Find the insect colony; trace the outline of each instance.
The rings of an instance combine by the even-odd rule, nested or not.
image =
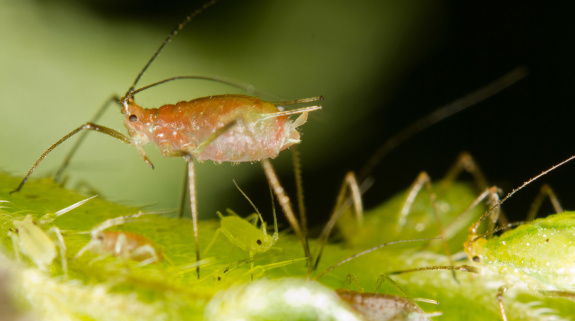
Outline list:
[[[481,192],[471,192],[463,187],[432,186],[425,178],[417,181],[409,191],[387,206],[395,209],[379,209],[362,214],[358,185],[348,179],[333,211],[333,222],[341,214],[348,222],[339,225],[349,247],[345,248],[328,242],[330,230],[318,241],[309,240],[304,227],[267,159],[299,141],[298,127],[304,123],[308,112],[318,110],[317,98],[281,102],[274,105],[243,95],[227,95],[193,100],[194,104],[214,103],[224,109],[206,108],[203,113],[214,112],[215,121],[207,121],[213,128],[191,141],[169,126],[183,118],[191,119],[194,106],[171,105],[159,110],[145,111],[134,104],[135,86],[143,72],[120,100],[130,137],[109,128],[89,123],[78,128],[72,135],[85,129],[99,131],[136,146],[143,159],[151,164],[139,146],[149,140],[154,141],[165,156],[183,156],[188,164],[190,208],[195,209],[194,158],[210,160],[261,160],[272,191],[296,236],[278,232],[276,223],[270,236],[261,212],[253,222],[233,216],[222,216],[219,221],[199,222],[195,213],[191,222],[135,211],[117,215],[110,213],[91,213],[90,204],[104,201],[86,199],[71,202],[51,215],[41,212],[23,215],[13,210],[24,197],[19,193],[7,194],[2,213],[5,248],[12,250],[16,260],[41,270],[35,277],[46,284],[50,283],[49,275],[66,280],[81,280],[87,286],[82,290],[69,286],[70,293],[83,293],[88,300],[96,298],[99,285],[104,285],[110,297],[127,304],[126,311],[140,310],[135,316],[181,318],[205,309],[205,317],[224,320],[226,311],[255,318],[259,315],[286,318],[287,312],[276,308],[282,304],[301,312],[303,318],[317,318],[323,314],[334,319],[348,316],[358,318],[367,308],[361,305],[347,305],[339,299],[367,298],[383,306],[401,306],[376,309],[375,313],[394,311],[406,318],[428,319],[442,314],[445,319],[453,318],[461,304],[432,294],[443,286],[445,292],[458,293],[471,302],[482,294],[497,316],[515,318],[523,306],[515,301],[505,307],[505,290],[516,284],[526,284],[530,290],[566,297],[570,297],[573,285],[565,253],[549,256],[548,247],[569,253],[569,243],[560,240],[573,237],[569,230],[572,215],[564,214],[526,223],[498,237],[490,235],[496,224],[485,232],[472,228],[464,248],[472,263],[451,262],[443,252],[461,251],[466,228],[487,210],[492,223],[496,221],[497,190],[485,194],[487,209],[477,205],[470,213],[464,208],[443,209],[454,203],[449,193],[463,193],[471,205]],[[460,267],[455,279],[450,274],[430,268],[424,272],[414,272],[404,279],[402,274],[389,278],[379,276],[395,271],[439,265]],[[154,136],[148,136],[149,127],[138,127],[162,111],[166,111],[168,125]],[[288,293],[292,289],[301,289],[310,298],[290,307],[287,297],[269,295],[273,291]],[[342,288],[349,276],[357,278],[354,294],[339,295],[311,280],[318,280],[331,288]],[[505,280],[493,289],[483,286],[483,271],[494,268],[494,275]],[[393,235],[392,239],[362,238],[373,227],[390,228],[391,232],[374,234]],[[396,224],[366,223],[388,214],[397,215]],[[528,317],[544,319],[555,311],[531,309]],[[392,241],[426,239],[398,250]],[[264,140],[280,134],[280,144],[269,148],[263,146]],[[142,302],[130,301],[125,288],[136,289]],[[276,105],[313,104],[293,110],[278,110]],[[468,223],[454,227],[449,224],[464,212]],[[522,252],[538,253],[539,260],[523,261]],[[374,288],[395,293],[400,296],[369,294]],[[338,309],[324,310],[314,302],[326,301]],[[502,254],[496,249],[513,243],[521,244]],[[72,311],[71,315],[94,314],[101,306],[89,311]],[[255,302],[265,309],[255,312],[247,308]],[[355,210],[343,213],[349,197]],[[542,250],[524,251],[526,242]],[[47,193],[41,185],[23,188],[37,188],[34,193]],[[60,144],[60,140],[42,156],[34,167],[54,148]],[[417,303],[416,295],[426,299],[427,303]],[[529,272],[517,272],[523,263]],[[381,280],[391,288],[375,286]],[[292,114],[300,114],[299,119],[287,120]],[[355,256],[370,247],[363,257]],[[251,281],[265,276],[270,280]],[[257,245],[265,245],[265,250],[258,250]],[[74,213],[85,208],[85,214]],[[247,223],[244,229],[234,228]],[[392,279],[403,280],[395,285]],[[166,303],[175,298],[176,303]]]

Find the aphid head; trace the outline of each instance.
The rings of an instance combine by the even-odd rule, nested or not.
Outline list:
[[[488,241],[484,238],[480,238],[475,240],[472,239],[465,242],[464,247],[466,253],[472,262],[480,263],[485,260],[485,248]]]
[[[276,240],[272,236],[265,234],[267,235],[264,235],[260,238],[255,239],[255,243],[253,246],[254,252],[258,253],[262,253],[268,251],[276,242]]]
[[[138,145],[143,145],[149,142],[148,138],[145,134],[147,130],[147,119],[145,114],[145,110],[140,106],[136,104],[132,97],[125,97],[120,100],[122,104],[122,114],[124,115],[125,119],[124,123],[130,135]]]

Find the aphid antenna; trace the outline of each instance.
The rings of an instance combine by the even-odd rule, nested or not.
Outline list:
[[[188,76],[177,76],[165,79],[143,87],[133,90],[131,94],[132,99],[135,94],[136,94],[156,86],[169,82],[177,80],[187,79],[198,80],[204,80],[211,81],[224,84],[244,91],[250,94],[254,94],[259,96],[263,96],[276,97],[276,96],[272,94],[262,90],[257,89],[252,85],[239,82],[219,77],[205,76],[190,75]],[[120,98],[117,100],[121,102]]]
[[[234,183],[236,187],[244,197],[250,204],[257,214],[261,223],[263,235],[267,236],[267,230],[265,221],[264,221],[261,213],[250,198],[247,195],[239,186],[235,180],[233,180]],[[272,194],[273,218],[274,216],[274,232],[273,237],[276,242],[279,238],[278,234],[277,219],[275,210],[275,206],[273,203],[273,192]],[[270,191],[271,192],[271,188]]]
[[[516,193],[535,181],[544,176],[550,172],[566,164],[575,159],[575,154],[559,163],[554,165],[541,173],[525,182],[519,187],[514,189],[510,192],[502,199],[488,209],[484,215],[480,217],[478,221],[473,225],[469,228],[470,235],[477,235],[477,231],[481,222],[485,220],[488,217],[494,212],[499,209],[502,204]]]
[[[509,72],[485,86],[463,97],[443,106],[415,121],[383,143],[380,147],[369,159],[359,172],[358,179],[363,180],[368,176],[384,157],[396,148],[415,135],[428,128],[494,95],[512,85],[526,76],[528,71],[526,67],[520,66]]]
[[[435,239],[440,239],[437,237],[433,238],[404,240],[395,241],[384,243],[360,252],[347,258],[336,263],[332,265],[316,275],[312,280],[317,280],[324,276],[331,271],[339,266],[357,258],[375,251],[386,246],[395,244],[411,242],[426,241],[434,240]]]
[[[503,226],[498,227],[492,230],[487,231],[482,234],[475,237],[470,240],[470,244],[471,244],[478,240],[482,238],[485,238],[494,234],[502,231],[506,231],[514,227],[526,224],[529,221],[519,221],[515,222],[509,223]]]
[[[211,0],[202,5],[203,6],[189,14],[180,24],[178,24],[172,31],[165,39],[160,46],[144,66],[135,79],[133,83],[128,90],[125,95],[122,99],[122,103],[126,104],[129,99],[132,98],[134,89],[144,74],[153,62],[159,55],[164,48],[178,32],[184,28],[187,23],[188,23],[195,17],[204,11],[208,8],[216,4],[220,0]]]

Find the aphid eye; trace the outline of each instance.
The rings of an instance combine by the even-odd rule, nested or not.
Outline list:
[[[103,235],[99,235],[98,237],[97,235],[97,239],[100,241],[103,241],[104,240],[104,236]]]
[[[475,262],[480,262],[481,261],[479,256],[475,256],[471,259]]]
[[[258,245],[262,245],[262,241],[258,239],[256,242]]]
[[[133,114],[129,116],[129,120],[130,122],[134,122],[138,120],[138,117],[135,115]]]

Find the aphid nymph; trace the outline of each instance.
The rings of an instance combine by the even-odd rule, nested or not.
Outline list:
[[[261,214],[250,199],[247,196],[236,183],[238,189],[250,203],[256,212],[250,217],[244,219],[229,209],[227,211],[229,215],[224,217],[220,212],[216,212],[220,218],[221,227],[217,229],[215,234],[212,240],[206,249],[204,253],[207,253],[221,233],[226,236],[231,243],[244,251],[249,253],[252,271],[254,267],[254,254],[267,252],[276,243],[279,238],[275,208],[273,209],[274,225],[274,234],[270,236],[267,232],[267,226]],[[261,230],[255,225],[248,222],[252,217],[255,224],[259,218],[261,225]]]
[[[46,230],[47,225],[53,221],[58,217],[82,205],[97,196],[92,196],[69,206],[54,213],[48,213],[43,216],[36,222],[32,215],[28,215],[22,220],[14,220],[12,223],[14,228],[9,231],[17,258],[19,259],[20,252],[27,257],[40,269],[46,271],[58,254],[61,256],[61,267],[64,274],[67,274],[66,246],[62,235],[59,229],[55,225]]]
[[[76,254],[75,259],[79,258],[87,251],[92,251],[104,255],[110,255],[119,257],[125,260],[131,260],[140,261],[139,265],[145,265],[156,262],[162,261],[163,257],[161,253],[153,242],[144,236],[134,233],[122,231],[104,231],[108,228],[126,223],[140,216],[147,214],[158,214],[156,213],[139,213],[131,215],[118,217],[107,220],[91,230],[90,235],[92,240]]]

